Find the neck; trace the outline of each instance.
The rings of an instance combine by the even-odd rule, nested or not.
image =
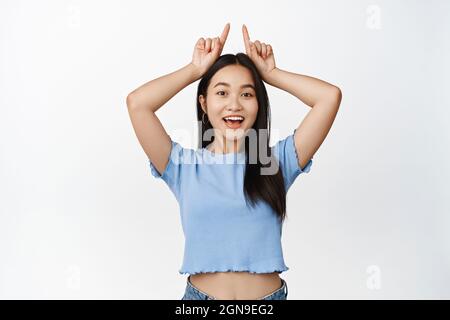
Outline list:
[[[227,139],[223,138],[221,139],[215,139],[212,144],[206,147],[209,151],[219,154],[232,153],[239,153],[244,152],[244,148],[245,148],[244,144],[242,143],[243,139],[241,140],[228,141]]]

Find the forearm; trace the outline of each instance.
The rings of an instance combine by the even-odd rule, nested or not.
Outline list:
[[[196,68],[190,63],[185,66],[173,72],[150,81],[140,86],[131,92],[127,97],[127,104],[129,108],[145,108],[155,112],[181,90],[198,79],[199,78]]]
[[[320,79],[304,75],[298,74],[275,68],[271,72],[269,77],[265,81],[271,85],[288,92],[295,96],[307,105],[312,107],[321,100],[333,98],[339,91],[337,87]]]

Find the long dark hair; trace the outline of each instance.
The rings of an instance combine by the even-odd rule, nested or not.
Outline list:
[[[196,104],[197,102],[197,122],[199,125],[199,148],[205,148],[210,142],[203,139],[205,131],[213,128],[210,122],[203,123],[202,116],[206,117],[199,101],[200,95],[207,96],[207,89],[211,79],[217,71],[226,66],[236,64],[240,65],[248,69],[251,73],[255,84],[255,88],[258,105],[258,110],[256,120],[252,127],[257,132],[256,137],[257,144],[251,148],[256,148],[257,161],[249,162],[249,142],[248,137],[244,137],[246,160],[246,164],[243,190],[247,204],[255,205],[258,200],[265,201],[276,213],[282,223],[286,216],[286,192],[281,167],[279,167],[276,174],[268,175],[260,175],[261,168],[267,167],[273,162],[272,160],[267,164],[261,163],[260,158],[259,146],[264,145],[269,157],[273,159],[269,146],[270,134],[270,106],[266,88],[256,67],[250,58],[245,53],[225,54],[219,57],[203,76],[199,83],[197,93]],[[260,129],[264,129],[268,133],[261,138],[260,131]],[[214,134],[211,140],[214,141]],[[266,141],[260,141],[262,139]]]

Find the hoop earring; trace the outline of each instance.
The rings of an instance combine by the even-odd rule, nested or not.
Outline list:
[[[204,121],[204,117],[206,114],[207,113],[203,113],[202,118],[202,123],[206,125],[206,123]]]

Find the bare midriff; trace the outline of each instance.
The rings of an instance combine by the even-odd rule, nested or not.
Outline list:
[[[194,287],[218,300],[255,300],[264,297],[281,288],[282,282],[278,272],[268,273],[233,272],[232,272],[214,272],[210,273],[203,273],[193,274],[189,276],[189,280]]]

